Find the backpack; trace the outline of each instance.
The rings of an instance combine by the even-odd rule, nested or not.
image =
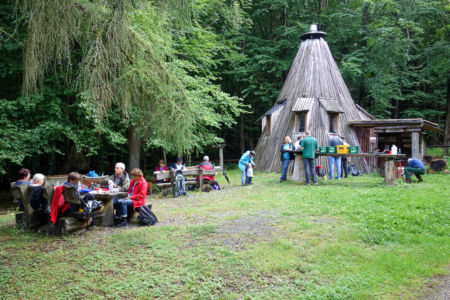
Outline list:
[[[357,169],[355,165],[351,164],[352,165],[349,165],[348,169],[349,173],[353,176],[358,176],[362,174],[362,172]]]
[[[158,221],[157,217],[155,216],[150,207],[143,205],[145,206],[140,207],[138,218],[137,218],[140,223],[144,225],[155,225]]]
[[[316,167],[316,174],[320,177],[324,177],[325,175],[325,171],[323,167],[319,165],[317,166]]]

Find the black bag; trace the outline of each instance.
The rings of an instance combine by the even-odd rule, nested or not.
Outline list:
[[[357,169],[355,165],[352,164],[348,166],[348,170],[351,175],[354,176],[359,176],[363,173]]]
[[[157,217],[155,216],[151,210],[151,208],[147,206],[141,206],[140,209],[139,213],[138,218],[137,218],[140,223],[144,225],[155,225],[158,221]]]

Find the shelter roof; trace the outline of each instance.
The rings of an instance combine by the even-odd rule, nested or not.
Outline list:
[[[333,99],[319,98],[319,100],[321,104],[327,112],[342,113],[343,111],[340,104],[339,103],[336,99]]]
[[[263,117],[271,115],[277,111],[284,106],[286,102],[276,102],[274,106],[264,113],[256,122],[257,122],[263,118]]]
[[[310,111],[314,102],[316,98],[305,98],[301,97],[303,98],[297,98],[292,108],[292,111],[296,112],[305,111]]]
[[[443,130],[439,126],[439,125],[423,119],[421,118],[417,118],[413,119],[387,119],[365,120],[353,120],[349,121],[350,126],[354,127],[373,128],[386,128],[393,127],[397,128],[401,127],[418,128],[425,130],[433,131],[439,133],[443,133]]]

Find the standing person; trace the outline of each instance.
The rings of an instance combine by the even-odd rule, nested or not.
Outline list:
[[[125,170],[125,164],[120,162],[119,162],[115,164],[114,174],[109,177],[109,184],[112,184],[113,187],[119,189],[119,192],[127,192],[130,184],[130,179],[126,171]]]
[[[29,185],[31,184],[30,180],[31,174],[30,175],[30,170],[25,168],[21,168],[18,173],[18,179],[14,184],[14,186],[19,186],[24,184]],[[19,210],[21,211],[25,211],[25,207],[23,201],[24,200],[20,198],[18,201]]]
[[[330,179],[334,179],[334,166],[336,166],[336,179],[341,179],[341,157],[339,156],[329,156],[329,163],[330,167],[329,174]],[[343,145],[343,141],[340,139],[335,131],[332,131],[330,135],[332,135],[331,136],[328,142],[328,146],[336,147],[340,145]]]
[[[421,182],[424,181],[423,180],[421,176],[425,174],[426,169],[423,163],[420,159],[415,158],[411,158],[409,159],[408,160],[408,166],[404,168],[405,176],[405,182],[410,183],[412,182],[411,175],[411,173],[415,175],[420,183]]]
[[[115,220],[118,227],[126,227],[127,223],[128,209],[133,209],[144,206],[146,202],[147,187],[147,183],[145,179],[141,170],[135,167],[130,173],[133,179],[132,179],[128,190],[129,196],[125,199],[115,199],[114,204],[114,208],[116,209],[116,213]]]
[[[247,164],[246,173],[246,183],[247,185],[252,184],[253,172],[253,166],[251,164]]]
[[[310,135],[312,134],[308,129],[305,133],[305,138],[303,138],[300,144],[300,150],[303,150],[303,158],[305,173],[305,184],[308,185],[310,184],[310,176],[312,176],[313,182],[316,187],[318,185],[317,180],[314,161],[315,157],[315,153],[318,148],[318,144],[316,139]]]
[[[238,164],[239,169],[242,171],[241,182],[243,186],[246,185],[246,171],[248,166],[250,165],[254,168],[254,164],[253,159],[256,154],[256,152],[252,150],[248,150],[250,151],[246,151],[241,157]]]
[[[343,177],[347,178],[348,176],[348,162],[350,159],[345,156],[345,155],[341,157],[341,178]],[[343,145],[345,145],[349,146],[349,144],[345,141],[344,137],[340,137],[343,143]]]
[[[280,183],[286,181],[286,176],[290,161],[292,160],[294,156],[293,153],[286,151],[289,150],[294,150],[294,148],[290,137],[286,136],[283,144],[281,145],[280,150],[281,154],[280,156],[282,168],[281,178],[280,179]]]

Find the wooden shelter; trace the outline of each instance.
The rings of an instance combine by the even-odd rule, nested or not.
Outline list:
[[[280,154],[279,150],[285,136],[290,136],[294,141],[307,130],[311,131],[312,135],[317,139],[320,146],[327,145],[330,131],[335,131],[351,145],[360,146],[355,128],[349,126],[349,120],[369,120],[374,119],[371,115],[355,104],[347,88],[336,63],[324,38],[328,35],[324,32],[317,31],[317,26],[312,24],[310,32],[301,36],[302,42],[282,89],[274,106],[270,109],[260,118],[262,122],[262,133],[257,143],[255,161],[257,169],[268,172],[276,172],[281,170]],[[356,158],[351,161],[361,170],[368,172],[368,164],[364,158]],[[316,163],[328,168],[328,159],[322,157]],[[304,166],[300,166],[300,177]],[[296,164],[302,161],[296,160]],[[293,167],[291,163],[291,171]]]

